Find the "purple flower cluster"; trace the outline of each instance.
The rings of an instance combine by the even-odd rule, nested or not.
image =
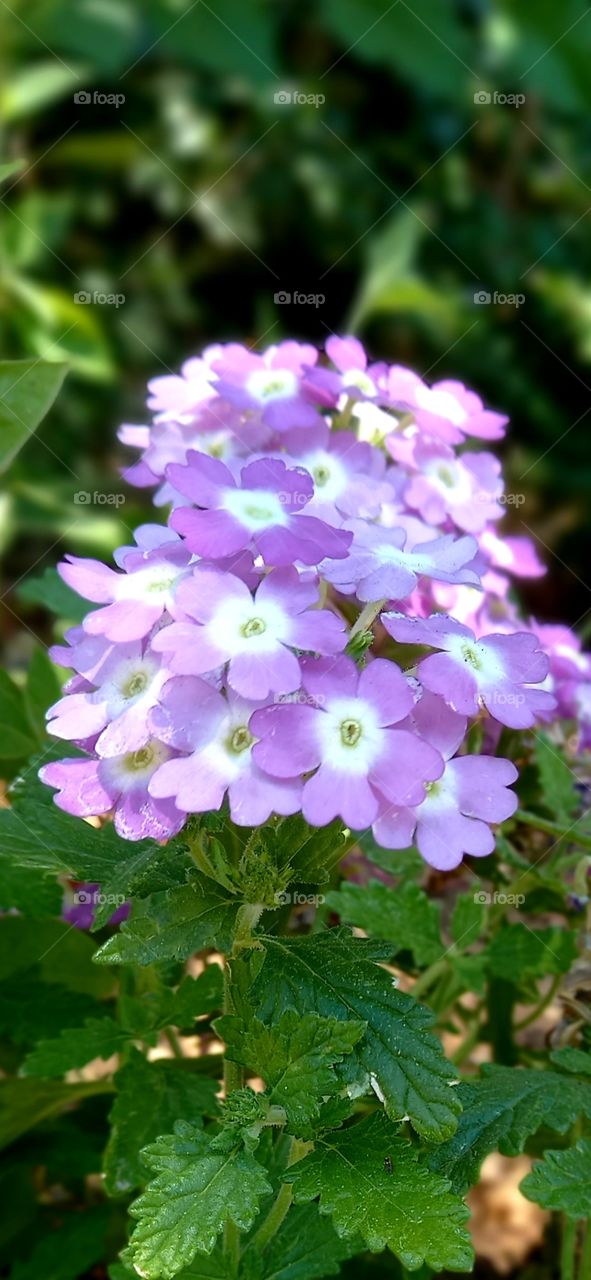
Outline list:
[[[65,581],[96,606],[53,652],[54,660],[74,673],[48,716],[50,732],[77,744],[85,754],[43,766],[42,773],[62,809],[81,816],[111,815],[122,837],[167,839],[182,828],[188,815],[226,808],[233,823],[250,827],[299,810],[313,827],[339,819],[356,833],[369,829],[385,848],[406,848],[414,841],[427,861],[441,870],[457,866],[465,854],[485,857],[495,846],[493,827],[516,811],[516,769],[508,759],[466,753],[466,731],[476,719],[524,730],[557,714],[580,715],[591,738],[591,665],[568,630],[521,622],[510,594],[512,576],[535,576],[544,571],[528,538],[500,536],[497,523],[504,513],[502,475],[495,455],[465,444],[501,439],[507,421],[459,383],[447,380],[430,386],[410,369],[370,361],[357,339],[330,337],[323,354],[309,344],[286,341],[257,354],[235,343],[210,347],[180,371],[149,383],[150,425],[125,425],[120,438],[141,453],[125,474],[131,483],[154,489],[155,503],[171,507],[168,526],[144,525],[115,557],[117,569],[71,557],[59,569]]]

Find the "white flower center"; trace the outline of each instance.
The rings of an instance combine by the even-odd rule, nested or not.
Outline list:
[[[438,460],[427,465],[426,473],[433,486],[445,499],[450,504],[460,504],[470,500],[472,491],[470,479],[465,469],[454,460],[444,461]]]
[[[242,600],[229,599],[221,604],[206,625],[206,630],[209,641],[213,644],[221,642],[229,656],[235,656],[242,653],[255,654],[272,652],[281,641],[289,642],[291,628],[290,617],[272,600],[256,600],[250,604]]]
[[[347,489],[349,478],[346,470],[339,458],[325,450],[317,450],[302,459],[301,464],[312,476],[314,481],[316,498],[326,502],[333,502]]]
[[[168,602],[172,588],[179,576],[179,569],[174,566],[163,563],[159,563],[122,576],[118,579],[117,598],[135,600],[154,605],[160,601],[164,604]]]
[[[365,775],[379,756],[382,748],[385,730],[379,726],[377,715],[372,705],[362,698],[337,698],[331,700],[326,710],[318,714],[316,718],[323,759],[338,771]]]
[[[350,369],[343,375],[342,380],[343,386],[356,388],[366,395],[371,396],[375,395],[377,390],[375,383],[371,378],[364,370],[354,369]]]
[[[273,525],[284,525],[288,522],[285,510],[278,495],[274,492],[257,489],[250,490],[244,489],[227,489],[224,494],[223,507],[250,531],[258,531]]]
[[[107,681],[97,690],[100,700],[106,702],[110,719],[114,718],[142,699],[150,690],[153,681],[159,669],[156,663],[150,659],[133,659],[129,658],[122,661]]]
[[[168,759],[170,755],[169,749],[164,744],[152,738],[148,743],[136,751],[127,753],[122,756],[101,760],[101,768],[109,780],[120,788],[123,793],[138,787],[144,787],[158,767]]]
[[[296,376],[291,370],[283,369],[273,369],[271,370],[257,370],[250,375],[246,383],[246,389],[255,399],[264,404],[274,400],[292,397],[296,394],[298,387],[298,380]]]

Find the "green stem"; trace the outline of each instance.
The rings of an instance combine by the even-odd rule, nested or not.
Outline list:
[[[552,1002],[560,986],[562,975],[557,975],[552,982],[547,992],[531,1012],[513,1027],[514,1032],[521,1031],[533,1024],[541,1015],[544,1011]]]
[[[256,926],[265,908],[264,904],[258,903],[253,904],[249,903],[244,903],[240,908],[237,916],[233,947],[234,952],[241,948],[249,945],[252,939],[252,931]]]
[[[480,1021],[480,1008],[468,1033],[458,1048],[452,1056],[451,1060],[456,1066],[461,1066],[469,1056],[472,1050],[478,1042],[481,1028]]]
[[[587,1220],[585,1227],[585,1232],[579,1267],[578,1280],[591,1280],[591,1220]]]
[[[257,1249],[262,1252],[269,1242],[279,1229],[287,1214],[292,1202],[292,1188],[290,1184],[284,1183],[281,1187],[273,1204],[266,1218],[257,1232],[255,1237]],[[300,1139],[292,1138],[287,1164],[288,1168],[303,1156],[309,1145]]]
[[[366,604],[353,625],[349,637],[349,641],[358,634],[368,630],[371,626],[387,602],[387,598]]]
[[[432,987],[436,980],[446,972],[448,964],[449,951],[447,956],[443,956],[428,967],[420,976],[415,983],[411,993],[415,999],[419,999],[426,991]]]
[[[591,850],[591,837],[575,833],[575,828],[580,818],[569,828],[565,829],[558,824],[540,817],[528,811],[518,809],[514,817],[518,822],[536,827],[540,830],[559,837],[569,837],[572,842],[578,844],[583,848]]]
[[[562,1215],[562,1237],[561,1256],[560,1260],[561,1266],[561,1280],[575,1280],[575,1260],[577,1229],[577,1225],[576,1221],[568,1219],[566,1215]]]
[[[179,1058],[183,1058],[184,1056],[183,1051],[178,1036],[172,1027],[168,1027],[164,1029],[164,1035],[170,1046],[173,1052],[174,1057]]]

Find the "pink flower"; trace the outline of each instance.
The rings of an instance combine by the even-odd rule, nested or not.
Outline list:
[[[336,558],[344,558],[353,535],[332,528],[318,519],[301,513],[314,492],[312,477],[301,468],[287,468],[283,462],[272,458],[252,462],[242,468],[239,485],[227,467],[219,461],[191,451],[188,466],[171,465],[167,472],[176,488],[192,500],[201,510],[178,509],[171,517],[171,526],[185,536],[188,547],[202,557],[213,560],[233,554],[253,545],[268,565],[285,566],[299,561],[314,566],[327,555]]]
[[[197,567],[181,587],[177,598],[179,606],[190,621],[175,623],[162,629],[152,642],[156,651],[165,654],[169,671],[184,675],[203,675],[229,664],[227,678],[231,688],[246,698],[265,699],[271,692],[288,693],[299,689],[301,681],[300,666],[293,649],[331,655],[342,652],[347,640],[345,623],[330,611],[313,607],[319,602],[317,582],[302,580],[295,569],[276,569],[261,581],[254,595],[240,579],[212,568]]]
[[[65,582],[83,597],[104,606],[88,614],[83,622],[84,630],[93,635],[103,635],[115,641],[140,639],[148,634],[166,611],[174,615],[174,594],[191,558],[185,546],[168,531],[158,529],[162,545],[147,550],[124,548],[120,560],[125,572],[118,573],[98,561],[69,556],[57,568]],[[150,530],[154,526],[144,526]]]
[[[408,848],[414,839],[421,854],[429,864],[440,870],[451,870],[462,861],[464,854],[480,857],[490,854],[495,849],[495,839],[489,824],[504,821],[515,812],[518,802],[516,795],[507,788],[518,776],[516,768],[510,761],[493,757],[469,755],[451,758],[464,737],[466,723],[464,718],[450,711],[436,695],[425,692],[407,722],[442,753],[446,762],[443,775],[427,785],[425,799],[415,808],[397,808],[385,805],[373,826],[373,833],[377,843],[387,848]]]
[[[283,815],[295,813],[300,808],[301,784],[297,778],[285,778],[279,781],[262,773],[253,757],[252,747],[255,739],[249,726],[252,712],[262,704],[244,700],[230,692],[227,698],[200,679],[189,676],[172,678],[164,688],[160,706],[151,713],[154,729],[160,739],[189,754],[163,763],[149,783],[150,794],[158,801],[174,799],[177,806],[191,813],[220,809],[227,791],[231,819],[239,825],[255,826],[265,821],[273,812]]]
[[[552,695],[543,690],[530,687],[545,680],[550,665],[532,633],[490,634],[477,640],[471,629],[444,615],[434,615],[427,619],[409,618],[397,613],[383,613],[382,622],[393,638],[404,644],[427,645],[444,651],[425,658],[418,665],[418,675],[425,688],[441,695],[452,709],[468,716],[477,715],[483,704],[494,719],[512,728],[524,728],[533,725],[539,712],[556,706]]]
[[[416,470],[405,491],[405,499],[410,507],[418,510],[423,518],[431,525],[439,525],[450,517],[457,527],[473,534],[482,531],[490,520],[500,519],[504,511],[497,501],[503,493],[499,461],[489,453],[466,453],[457,459],[452,449],[440,442],[419,440],[415,444],[413,461]]]
[[[54,802],[62,809],[71,814],[82,817],[103,815],[113,811],[115,829],[122,838],[138,841],[148,837],[158,840],[164,840],[179,832],[187,817],[172,802],[155,800],[148,794],[147,785],[154,772],[173,754],[162,742],[152,739],[137,751],[110,759],[73,758],[47,764],[40,769],[39,775],[43,782],[59,790]]]
[[[237,343],[226,344],[214,365],[219,378],[216,389],[220,395],[242,410],[258,410],[264,422],[275,431],[285,431],[292,427],[308,427],[318,425],[321,421],[317,409],[306,392],[305,371],[316,363],[318,352],[313,346],[286,340],[277,346],[271,346],[262,354],[258,354]]]
[[[440,776],[443,764],[439,752],[412,733],[397,726],[414,704],[411,689],[397,665],[378,658],[360,673],[352,659],[345,657],[335,659],[306,659],[302,661],[302,683],[309,700],[272,706],[253,714],[251,730],[259,739],[252,752],[261,768],[275,778],[290,778],[316,770],[304,783],[302,809],[305,819],[315,826],[324,826],[338,816],[356,830],[370,826],[379,813],[382,795],[394,804],[414,804],[424,797],[424,783]]]
[[[420,577],[429,577],[445,582],[479,584],[480,579],[472,564],[479,549],[476,542],[470,535],[454,539],[453,535],[443,535],[417,545],[411,550],[406,550],[407,534],[403,528],[386,528],[364,521],[347,521],[344,527],[352,531],[355,537],[348,557],[340,562],[325,561],[321,567],[323,575],[343,593],[355,593],[360,600],[366,602],[384,599],[400,600],[412,593]]]

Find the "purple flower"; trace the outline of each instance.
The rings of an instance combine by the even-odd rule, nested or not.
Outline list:
[[[342,431],[332,433],[325,424],[320,428],[308,431],[300,429],[287,433],[285,443],[289,455],[313,477],[314,493],[309,509],[340,528],[343,516],[357,516],[370,517],[379,515],[383,501],[392,501],[393,491],[385,476],[386,462],[383,452],[366,442],[358,441],[354,433]]]
[[[150,793],[159,803],[173,797],[178,807],[192,813],[220,809],[227,791],[232,820],[239,825],[255,826],[265,821],[274,812],[286,816],[299,811],[302,786],[297,778],[274,779],[261,772],[253,757],[252,748],[255,739],[249,725],[253,710],[261,706],[260,702],[245,701],[230,691],[227,698],[196,676],[172,678],[164,688],[160,706],[151,713],[154,728],[159,737],[188,755],[164,762],[150,781]]]
[[[498,501],[502,493],[499,461],[490,453],[466,453],[457,459],[452,449],[439,442],[418,440],[414,449],[414,464],[417,469],[405,491],[405,499],[410,507],[418,510],[423,518],[431,525],[440,525],[450,516],[457,527],[470,533],[477,533],[483,530],[488,521],[500,518],[503,513]]]
[[[372,830],[377,843],[387,848],[403,849],[410,846],[414,836],[418,849],[429,864],[440,870],[450,870],[459,865],[464,855],[486,856],[494,850],[495,838],[488,824],[502,822],[515,812],[518,802],[516,795],[507,788],[519,775],[511,761],[494,757],[467,755],[451,759],[464,737],[467,720],[448,708],[439,696],[425,691],[405,723],[442,754],[446,763],[442,776],[427,785],[427,795],[417,807],[398,808],[385,804]]]
[[[318,602],[318,587],[315,581],[304,581],[294,568],[274,570],[261,581],[254,596],[240,579],[212,568],[197,567],[179,590],[176,602],[191,621],[175,623],[162,629],[153,641],[153,648],[165,655],[170,672],[182,675],[204,675],[229,662],[227,681],[233,690],[245,698],[264,699],[271,693],[288,693],[299,689],[301,681],[300,665],[292,649],[330,655],[342,652],[347,640],[344,622],[328,610],[313,608]]]
[[[442,439],[450,444],[461,443],[465,436],[474,436],[493,441],[503,437],[508,420],[506,416],[486,409],[477,394],[464,386],[461,382],[453,380],[443,380],[428,387],[419,377],[414,384],[412,395],[412,408],[417,425],[423,434]]]
[[[286,566],[298,561],[314,566],[326,556],[344,558],[352,538],[352,534],[332,528],[318,519],[301,513],[302,509],[312,498],[314,489],[312,478],[302,468],[287,468],[283,462],[272,458],[252,462],[241,469],[239,486],[229,469],[220,461],[191,451],[188,466],[171,465],[167,473],[175,486],[202,510],[177,509],[171,517],[171,526],[185,536],[188,548],[204,558],[214,560],[232,555],[253,545],[267,565]]]
[[[133,641],[114,646],[102,637],[87,637],[69,651],[68,664],[85,676],[86,689],[68,693],[47,710],[48,732],[60,738],[75,741],[96,739],[94,748],[99,756],[111,757],[137,751],[146,745],[151,735],[147,714],[157,701],[161,687],[168,677],[166,669],[161,667],[160,658],[139,641]]]
[[[185,546],[177,540],[173,543],[170,531],[159,530],[163,545],[146,550],[125,548],[122,560],[125,572],[119,573],[98,561],[70,556],[58,566],[59,573],[66,583],[85,598],[105,606],[87,614],[83,624],[85,631],[93,635],[103,635],[115,641],[140,639],[148,634],[166,611],[174,615],[174,592],[191,558]]]
[[[384,613],[381,619],[390,635],[401,643],[431,646],[444,651],[422,659],[418,668],[419,679],[426,688],[441,695],[451,708],[463,714],[475,716],[484,705],[494,719],[511,728],[524,728],[533,725],[538,714],[555,706],[555,701],[549,692],[529,687],[543,681],[548,673],[548,658],[539,647],[537,639],[532,633],[492,634],[477,639],[471,629],[444,615],[434,615],[427,619],[408,618],[396,613]]]
[[[345,528],[354,531],[354,540],[347,559],[339,563],[324,562],[321,567],[322,574],[343,593],[355,593],[360,600],[366,602],[388,599],[401,600],[413,591],[420,577],[426,576],[445,582],[480,585],[480,578],[471,565],[478,551],[477,543],[472,537],[466,536],[455,539],[450,533],[416,545],[412,550],[404,550],[408,535],[403,528],[386,528],[358,520],[346,522]]]
[[[41,780],[59,791],[54,799],[58,807],[71,814],[82,817],[103,815],[113,811],[115,828],[121,837],[132,840],[138,840],[151,837],[157,840],[166,840],[179,831],[183,825],[186,817],[171,801],[154,799],[148,794],[147,786],[153,774],[172,754],[171,750],[160,741],[151,738],[140,750],[110,759],[72,758],[43,765],[39,774]]]
[[[216,378],[212,365],[220,356],[222,349],[218,344],[205,349],[201,357],[192,357],[183,363],[180,375],[165,375],[152,379],[148,384],[148,407],[156,411],[159,416],[159,420],[190,421],[201,406],[216,394],[215,382]]]
[[[352,336],[340,337],[333,335],[325,343],[326,353],[341,375],[338,381],[339,392],[345,392],[347,396],[364,399],[379,398],[387,374],[387,366],[383,363],[369,365],[367,354],[359,340]]]
[[[216,388],[219,394],[242,410],[259,412],[263,422],[276,431],[285,431],[292,427],[308,427],[316,425],[321,421],[317,408],[311,403],[306,387],[305,371],[314,366],[318,358],[316,347],[291,341],[286,341],[270,347],[261,355],[235,343],[227,344],[214,364],[219,380]]]
[[[424,783],[439,777],[443,768],[440,754],[410,731],[398,729],[398,723],[407,715],[413,703],[412,690],[396,664],[378,658],[360,673],[352,659],[341,657],[337,659],[306,659],[302,660],[303,688],[310,701],[279,704],[254,713],[250,730],[260,739],[252,753],[263,770],[276,778],[287,778],[317,770],[304,784],[302,806],[304,817],[313,825],[322,827],[340,815],[344,822],[355,829],[367,828],[376,819],[383,795],[393,804],[416,804],[424,795]]]

